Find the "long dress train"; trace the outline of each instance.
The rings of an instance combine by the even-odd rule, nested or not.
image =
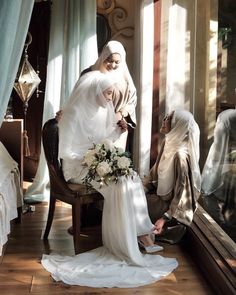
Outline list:
[[[95,188],[101,192],[104,197],[104,202],[102,222],[102,234],[103,246],[95,249],[72,257],[68,256],[54,255],[43,255],[41,262],[45,269],[50,272],[53,278],[57,281],[62,281],[66,284],[95,287],[136,287],[152,283],[169,274],[178,266],[177,260],[173,258],[166,258],[159,255],[142,254],[139,250],[137,240],[137,236],[152,232],[153,225],[150,220],[148,215],[146,199],[142,184],[139,177],[136,175],[133,177],[121,177],[117,183],[113,183],[98,189],[94,183]]]

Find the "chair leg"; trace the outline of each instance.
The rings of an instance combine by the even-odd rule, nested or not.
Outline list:
[[[79,244],[80,234],[81,226],[81,222],[80,209],[81,211],[80,204],[80,200],[78,199],[72,206],[72,224],[74,231],[73,239],[74,243],[75,254],[78,254],[79,252]]]
[[[80,217],[81,223],[81,228],[83,228],[87,226],[86,221],[87,218],[86,217],[88,216],[88,212],[89,204],[83,204],[82,206],[81,204],[80,213],[81,219]]]
[[[56,200],[55,198],[50,195],[50,199],[48,215],[46,227],[43,238],[46,239],[47,239],[50,231],[54,215]]]

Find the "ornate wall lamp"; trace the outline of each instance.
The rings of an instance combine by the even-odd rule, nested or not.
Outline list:
[[[21,63],[19,67],[18,71],[14,85],[14,88],[19,96],[23,103],[24,113],[24,130],[23,134],[24,144],[24,156],[30,156],[30,151],[29,147],[28,140],[26,125],[26,118],[28,106],[28,102],[31,97],[37,88],[37,98],[39,94],[38,86],[41,81],[38,75],[38,70],[36,73],[35,71],[30,63],[29,64],[27,50],[32,41],[32,36],[30,32],[28,32],[28,41],[26,41],[25,46],[24,55]]]

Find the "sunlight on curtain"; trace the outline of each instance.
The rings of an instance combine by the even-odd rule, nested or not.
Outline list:
[[[190,34],[187,30],[187,13],[186,9],[181,7],[177,5],[173,5],[170,9],[169,20],[169,25],[168,44],[172,44],[168,47],[167,62],[167,75],[166,82],[167,80],[166,97],[166,107],[167,105],[166,114],[171,110],[182,108],[185,104],[186,88],[186,83],[189,79],[189,63],[190,38]],[[189,107],[186,106],[187,110]]]
[[[54,117],[56,112],[60,109],[69,96],[82,70],[94,63],[97,57],[96,22],[96,0],[85,1],[81,0],[72,0],[56,1],[52,1],[52,8],[49,49],[46,87],[45,94],[43,120],[43,124],[49,119]],[[40,201],[48,198],[47,186],[48,182],[48,174],[46,166],[46,161],[43,152],[43,148],[41,148],[42,153],[40,157],[39,166],[33,183],[28,189],[25,194],[25,201],[29,202],[34,201]]]
[[[0,125],[2,123],[13,87],[24,46],[34,2],[34,0],[19,0],[17,1],[1,0],[0,7],[0,34],[1,38],[0,47],[0,67],[1,71],[0,86]]]
[[[153,75],[153,63],[154,41],[154,8],[152,0],[137,1],[137,8],[136,19],[138,23],[136,23],[137,33],[135,37],[136,47],[137,51],[135,61],[135,73],[134,77],[135,81],[140,81],[139,84],[136,82],[138,97],[137,113],[138,115],[138,123],[135,135],[134,154],[135,168],[136,166],[141,177],[148,173],[150,168],[150,156],[151,134],[152,115]]]

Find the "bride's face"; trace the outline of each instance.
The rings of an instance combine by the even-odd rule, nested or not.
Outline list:
[[[104,108],[106,108],[108,102],[112,101],[113,88],[112,86],[106,89],[101,93],[99,94],[101,95],[97,95],[97,101],[98,105]]]
[[[103,94],[106,101],[108,102],[112,101],[113,87],[112,86],[108,88],[103,91]]]

